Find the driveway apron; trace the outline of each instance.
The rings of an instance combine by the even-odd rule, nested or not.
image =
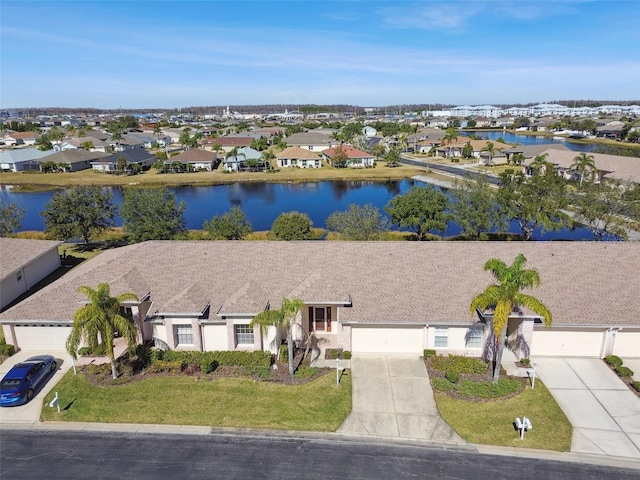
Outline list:
[[[352,384],[352,412],[338,430],[339,433],[391,437],[396,437],[446,442],[465,443],[439,415],[424,362],[418,355],[399,355],[357,354],[351,358]]]
[[[571,452],[597,454],[636,458],[640,458],[640,400],[600,359],[588,358],[537,358],[537,374],[547,387],[574,427]]]
[[[58,369],[54,374],[37,393],[31,401],[24,405],[0,408],[0,425],[6,425],[18,423],[23,424],[34,423],[39,422],[42,408],[51,408],[48,406],[42,407],[43,399],[54,387],[66,372],[71,368],[72,364],[67,353],[62,351],[21,351],[8,358],[5,362],[0,365],[0,379],[16,364],[33,356],[48,354],[56,357],[58,365]]]

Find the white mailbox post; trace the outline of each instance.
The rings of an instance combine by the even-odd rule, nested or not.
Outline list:
[[[336,385],[339,385],[340,375],[340,371],[342,371],[345,369],[341,367],[339,362],[340,362],[339,358],[336,358]]]
[[[533,363],[533,368],[528,371],[528,373],[531,378],[531,384],[533,390],[535,388],[536,368],[537,363],[535,360]]]
[[[523,417],[521,421],[520,417],[515,419],[515,423],[517,428],[520,432],[520,439],[523,440],[524,438],[524,432],[533,428],[531,422],[527,417]]]
[[[58,392],[55,392],[55,396],[54,397],[50,403],[49,406],[52,408],[56,406],[57,406],[57,410],[59,414],[60,413],[59,398]]]

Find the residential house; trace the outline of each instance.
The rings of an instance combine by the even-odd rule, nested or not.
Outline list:
[[[640,163],[637,158],[633,157],[602,154],[596,153],[588,153],[594,158],[594,162],[597,170],[594,181],[599,182],[610,179],[618,180],[623,182],[640,183]],[[575,177],[575,169],[571,167],[579,153],[575,151],[557,149],[546,149],[542,154],[546,154],[546,161],[552,164],[558,172],[567,178]],[[525,162],[525,168],[531,164],[532,159]]]
[[[314,152],[321,152],[332,147],[338,146],[341,143],[328,134],[316,132],[299,132],[291,135],[285,138],[285,140],[288,146],[296,146]]]
[[[249,147],[241,147],[229,152],[228,152],[224,159],[223,166],[224,171],[230,172],[234,171],[237,172],[246,171],[252,168],[260,169],[264,170],[268,167],[267,163],[263,158],[261,152]],[[248,166],[253,163],[253,168]]]
[[[320,154],[308,150],[300,147],[287,147],[286,149],[276,154],[277,166],[281,168],[291,167],[306,168],[318,168],[322,167],[322,160]]]
[[[22,149],[18,149],[0,150],[0,171],[10,171],[14,172],[27,171],[39,171],[40,167],[40,159],[53,153],[53,151],[42,151],[35,148],[26,148]]]
[[[488,155],[484,155],[489,141],[485,140],[476,140],[461,136],[449,142],[443,141],[441,145],[436,148],[436,155],[446,158],[462,158],[465,145],[469,144],[472,148],[472,157],[485,162],[491,162],[496,163],[495,157],[501,157],[505,158],[502,152],[504,149],[509,148],[509,145],[501,142],[493,141],[494,152],[492,157],[489,161]]]
[[[596,137],[612,138],[619,139],[621,136],[622,130],[624,127],[624,122],[618,121],[610,121],[601,126],[596,127]]]
[[[10,131],[3,135],[2,140],[5,145],[14,146],[31,146],[35,145],[36,141],[40,136],[40,133],[36,132],[22,132]]]
[[[66,171],[73,172],[92,168],[91,162],[97,160],[105,155],[101,152],[91,152],[81,149],[76,150],[70,150],[58,151],[40,159],[40,167],[42,168],[42,163],[52,162],[58,165]]]
[[[56,241],[4,238],[0,237],[0,311],[4,309],[19,297],[27,292],[48,275],[62,266],[57,247],[63,242]]]
[[[553,312],[553,326],[545,327],[539,316],[525,309],[511,312],[506,341],[517,357],[560,356],[602,357],[609,354],[637,356],[640,343],[640,296],[636,294],[640,249],[632,242],[396,242],[391,250],[386,242],[324,242],[150,241],[112,249],[76,267],[74,271],[0,314],[0,319],[7,342],[23,349],[63,350],[76,312],[85,299],[77,287],[109,283],[113,295],[133,291],[141,300],[124,305],[137,323],[141,341],[153,341],[157,347],[179,350],[277,350],[281,336],[272,329],[264,333],[248,326],[255,314],[280,307],[283,298],[299,298],[306,304],[294,322],[293,339],[301,346],[306,333],[313,333],[322,348],[340,348],[357,353],[399,353],[421,355],[424,350],[478,356],[491,344],[490,311],[470,314],[469,305],[473,297],[496,280],[482,267],[489,258],[498,258],[510,264],[519,253],[526,255],[527,267],[539,270],[542,285],[531,292]]]
[[[164,170],[166,171],[175,169],[177,163],[181,164],[180,171],[213,171],[220,163],[216,152],[212,152],[200,149],[189,149],[179,154],[164,162]]]
[[[336,157],[340,152],[341,149],[347,156],[346,167],[357,168],[366,168],[375,166],[375,157],[371,154],[355,148],[349,145],[344,144],[337,147],[332,147],[321,152],[323,159],[333,166]]]
[[[144,170],[152,166],[159,159],[155,155],[143,149],[132,149],[119,152],[106,156],[100,157],[90,163],[93,169],[93,170],[106,173],[114,173],[119,172],[118,161],[121,157],[125,160],[128,172],[133,168],[137,168]],[[136,165],[138,167],[132,167],[132,165]]]
[[[253,142],[254,138],[250,136],[240,136],[236,137],[232,136],[223,136],[221,137],[217,137],[212,140],[212,145],[218,145],[225,153],[229,153],[236,148],[249,148]]]

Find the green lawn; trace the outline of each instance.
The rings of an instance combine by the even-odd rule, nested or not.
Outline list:
[[[70,370],[44,400],[42,415],[44,421],[198,425],[205,426],[318,431],[335,431],[351,411],[351,375],[343,375],[340,386],[336,385],[335,374],[328,374],[304,385],[286,385],[242,379],[222,378],[211,380],[198,380],[189,376],[158,377],[107,388],[97,387],[88,382],[82,374],[75,375]],[[63,411],[59,415],[56,409],[47,407],[56,390],[59,394]]]
[[[528,385],[521,395],[509,399],[481,402],[469,401],[454,399],[442,393],[435,392],[436,400],[441,416],[469,443],[565,451],[569,451],[571,445],[572,427],[565,415],[542,382],[538,379],[533,390]],[[524,415],[531,420],[533,428],[525,434],[524,440],[520,440],[519,432],[514,430],[513,423],[516,417],[522,418]]]

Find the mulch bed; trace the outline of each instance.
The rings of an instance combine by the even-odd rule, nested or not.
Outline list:
[[[454,390],[445,391],[439,390],[433,390],[453,398],[473,402],[484,402],[509,399],[520,395],[525,388],[527,383],[527,379],[522,377],[508,376],[503,368],[501,368],[500,378],[506,378],[520,382],[521,386],[518,390],[507,395],[494,398],[485,398],[462,395]],[[468,374],[464,373],[459,375],[460,381],[465,380],[473,382],[492,382],[493,378],[493,374],[489,365],[486,373],[480,374]],[[435,368],[431,364],[430,357],[426,357],[424,360],[432,386],[434,378],[445,378],[445,372]]]
[[[317,368],[315,374],[298,377],[294,376],[293,381],[290,379],[288,363],[276,362],[272,365],[267,379],[256,374],[250,374],[244,366],[219,366],[215,371],[208,374],[200,371],[199,365],[190,365],[179,373],[164,372],[150,373],[144,369],[131,375],[122,374],[116,379],[112,379],[110,363],[104,366],[104,373],[91,373],[89,367],[84,367],[80,370],[88,381],[97,387],[110,387],[153,378],[187,376],[203,381],[210,381],[220,378],[242,378],[257,381],[288,385],[300,385],[310,382],[332,370],[328,368]],[[303,358],[304,352],[296,351],[294,359],[294,366],[308,367],[308,362]],[[126,356],[119,359],[119,372],[130,370],[133,362]]]
[[[640,392],[635,389],[632,384],[634,383],[634,379],[631,377],[619,377],[628,387],[639,399],[640,397]],[[604,362],[612,371],[616,376],[618,376],[616,371],[615,368],[610,365],[606,362]]]

